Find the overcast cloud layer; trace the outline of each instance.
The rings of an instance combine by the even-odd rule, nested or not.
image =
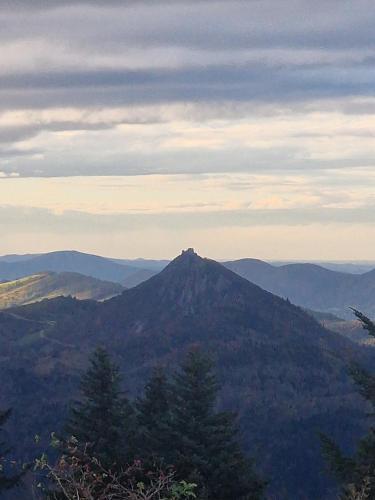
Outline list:
[[[173,201],[172,191],[163,193],[167,204],[151,205],[148,216],[136,207],[144,206],[144,184],[137,183],[137,204],[119,203],[104,213],[88,192],[83,208],[61,200],[59,225],[78,228],[85,216],[99,215],[123,233],[131,229],[115,217],[125,216],[145,228],[153,224],[164,230],[177,227],[182,212],[191,214],[188,227],[258,227],[261,220],[268,226],[311,224],[369,224],[375,203],[366,180],[374,168],[375,100],[375,32],[373,25],[375,6],[372,0],[220,0],[147,1],[11,0],[2,3],[0,18],[0,185],[10,177],[30,179],[30,184],[20,184],[18,195],[29,202],[10,207],[3,198],[0,220],[30,208],[30,225],[38,229],[42,214],[50,221],[56,217],[56,207],[46,202],[44,194],[32,200],[24,193],[36,188],[31,179],[67,178],[74,187],[72,177],[125,176],[180,175],[175,187],[180,203]],[[191,187],[193,202],[184,199],[186,177],[213,180],[209,191]],[[284,176],[304,186],[298,197],[295,189],[280,191],[274,180]],[[222,198],[215,183],[218,175],[226,176],[227,194]],[[254,192],[254,176],[262,176],[263,189]],[[248,190],[242,206],[238,206],[238,193]],[[104,205],[112,198],[108,189],[102,196]],[[238,175],[242,188],[230,191],[228,185],[238,185]],[[122,199],[130,195],[123,185]]]
[[[61,160],[61,146],[66,142],[70,152],[81,157],[80,165],[76,167],[80,174],[128,174],[151,172],[189,170],[178,143],[168,144],[160,136],[158,123],[184,122],[186,129],[198,123],[207,135],[218,120],[221,129],[267,116],[261,126],[273,128],[273,116],[284,116],[289,122],[302,113],[304,117],[297,150],[293,142],[289,148],[289,134],[279,126],[279,134],[285,138],[282,150],[271,132],[261,154],[256,144],[242,144],[237,159],[231,150],[231,166],[225,153],[231,149],[231,143],[212,144],[211,138],[202,143],[199,130],[189,144],[197,171],[249,170],[278,167],[271,165],[272,150],[280,160],[280,168],[305,166],[313,154],[307,142],[316,133],[310,129],[310,114],[335,113],[340,115],[341,128],[350,123],[351,136],[361,150],[361,143],[372,137],[374,112],[375,40],[371,12],[375,13],[375,7],[371,1],[333,1],[315,2],[290,0],[173,2],[18,1],[10,3],[0,14],[0,32],[2,69],[0,75],[0,152],[3,171],[27,175],[71,175],[74,169],[68,156],[65,170]],[[344,158],[330,154],[315,163],[316,168],[331,167],[344,159],[343,166],[365,166],[373,161],[356,150]],[[121,132],[121,124],[134,124],[132,132],[145,145],[144,152],[133,153],[136,140],[127,141],[128,134]],[[100,156],[95,150],[95,165],[90,154],[90,142],[97,144],[99,130],[104,130]],[[121,134],[125,141],[120,154],[111,160],[108,156]],[[367,116],[357,130],[354,117],[358,114]],[[144,156],[150,147],[152,151],[152,164]],[[325,132],[323,118],[321,134],[332,137],[332,131]]]

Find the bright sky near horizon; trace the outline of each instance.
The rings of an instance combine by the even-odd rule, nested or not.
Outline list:
[[[374,259],[375,160],[374,155],[375,115],[375,5],[371,0],[173,0],[111,0],[104,2],[93,0],[11,0],[3,2],[0,17],[0,196],[1,254],[73,249],[111,256],[169,258],[190,246],[214,258],[256,257],[266,259]]]

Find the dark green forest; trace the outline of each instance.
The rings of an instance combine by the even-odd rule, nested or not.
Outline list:
[[[0,476],[0,493],[13,490],[18,497],[56,499],[122,498],[127,499],[157,498],[172,499],[195,498],[203,500],[261,499],[267,482],[259,478],[250,459],[242,452],[234,413],[216,411],[216,403],[219,387],[210,358],[197,351],[190,352],[177,372],[168,378],[161,367],[155,368],[141,398],[131,401],[125,396],[120,371],[103,348],[98,348],[92,355],[89,368],[80,381],[80,400],[73,402],[66,422],[57,433],[52,433],[50,446],[30,464],[15,464],[6,456],[10,451],[3,442],[1,451],[4,467]],[[1,414],[0,425],[5,424],[11,414],[10,410]],[[11,464],[21,470],[10,475],[6,472]]]

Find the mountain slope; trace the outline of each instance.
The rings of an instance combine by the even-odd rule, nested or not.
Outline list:
[[[276,267],[254,259],[242,259],[236,261],[226,262],[225,266],[248,280],[277,295],[287,298],[292,302],[302,307],[314,310],[329,312],[347,318],[353,317],[349,307],[356,307],[370,316],[375,316],[375,271],[357,275],[329,270],[314,264],[290,264]]]
[[[372,270],[375,268],[375,262],[367,261],[354,261],[350,262],[342,261],[313,261],[312,263],[326,269],[343,273],[354,274],[363,274]],[[278,267],[291,264],[296,264],[296,261],[269,261],[271,265]],[[302,263],[302,261],[298,263]]]
[[[110,259],[115,262],[123,265],[127,265],[132,267],[136,267],[140,269],[154,271],[155,273],[159,272],[163,269],[169,264],[170,260],[159,260],[149,259],[138,258],[134,259]]]
[[[41,254],[9,254],[1,256],[0,257],[0,261],[11,263],[25,261],[31,259],[40,255]]]
[[[127,288],[132,288],[146,281],[157,274],[157,272],[153,270],[149,269],[140,269],[128,276],[123,280],[122,284]]]
[[[347,374],[347,364],[352,360],[367,362],[367,350],[332,332],[326,330],[302,310],[247,281],[214,261],[203,259],[190,250],[182,254],[157,275],[145,282],[103,303],[62,298],[14,309],[0,316],[0,341],[8,348],[0,366],[0,373],[8,392],[0,394],[0,405],[6,402],[15,408],[15,422],[21,443],[32,434],[56,430],[64,410],[64,402],[76,394],[79,371],[85,366],[89,352],[98,344],[104,345],[113,353],[125,376],[126,385],[133,394],[137,394],[153,366],[160,363],[172,369],[192,347],[200,347],[211,354],[216,362],[222,387],[220,405],[237,411],[247,449],[257,456],[260,468],[271,481],[271,492],[277,498],[296,498],[323,499],[327,493],[329,484],[321,472],[323,466],[316,435],[318,428],[334,435],[347,445],[363,430],[365,409]],[[11,320],[13,325],[11,335],[7,326]],[[19,432],[26,427],[25,435]],[[40,422],[40,406],[43,410]],[[24,324],[30,325],[23,331]]]
[[[139,271],[139,268],[120,264],[106,258],[74,251],[61,251],[38,255],[24,260],[23,259],[10,262],[4,261],[0,261],[0,280],[12,280],[38,273],[49,271],[54,272],[73,272],[82,274],[106,281],[121,283],[129,276]]]
[[[120,285],[115,283],[103,281],[76,273],[41,273],[5,283],[0,283],[0,309],[15,307],[49,298],[61,296],[71,296],[80,299],[84,299],[103,300],[108,299],[122,292],[124,288]]]
[[[375,345],[375,339],[368,335],[361,322],[357,319],[351,320],[345,320],[337,317],[329,313],[325,313],[307,310],[305,311],[313,317],[327,329],[341,334],[348,338],[354,342],[364,344]]]

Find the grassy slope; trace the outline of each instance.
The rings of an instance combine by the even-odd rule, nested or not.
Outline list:
[[[120,285],[113,283],[103,281],[76,273],[48,273],[46,272],[33,275],[0,284],[0,309],[5,309],[10,307],[22,305],[42,300],[48,298],[52,298],[60,296],[71,296],[80,299],[86,299],[103,300],[114,296],[120,293],[123,289]]]

